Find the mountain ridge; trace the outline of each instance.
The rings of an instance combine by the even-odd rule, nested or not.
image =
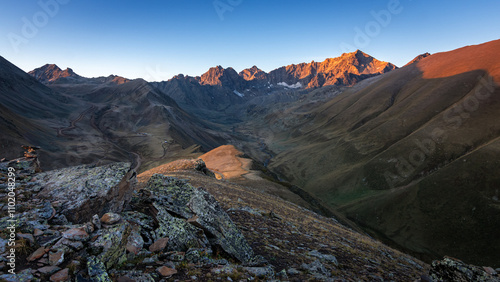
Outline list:
[[[220,65],[212,67],[200,76],[193,77],[181,74],[177,75],[166,81],[170,81],[174,79],[193,79],[202,85],[206,85],[233,88],[240,91],[247,87],[255,86],[259,84],[266,86],[270,83],[276,84],[281,83],[292,85],[299,82],[306,88],[322,87],[328,85],[344,85],[351,86],[360,80],[370,76],[380,74],[398,68],[389,62],[380,61],[361,51],[359,50],[349,53],[345,53],[338,57],[334,58],[328,58],[321,62],[317,62],[293,64],[277,68],[267,73],[255,66],[245,69],[238,73],[231,67],[224,68]],[[46,83],[52,83],[62,78],[69,77],[82,78],[69,68],[63,71],[54,64],[48,64],[28,72],[40,81]]]

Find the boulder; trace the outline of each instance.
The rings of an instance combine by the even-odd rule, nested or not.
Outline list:
[[[157,271],[161,276],[165,277],[169,277],[177,273],[177,270],[170,268],[166,266],[162,266],[158,268],[157,267]]]
[[[118,214],[111,212],[110,212],[103,215],[100,220],[103,224],[112,225],[119,222],[121,220],[121,216]]]
[[[184,181],[158,174],[151,177],[146,186],[141,192],[138,200],[133,201],[136,205],[151,206],[157,211],[154,215],[159,226],[155,231],[155,239],[166,237],[170,238],[167,249],[173,251],[185,251],[191,248],[206,248],[211,246],[222,250],[230,256],[242,262],[249,262],[253,257],[253,251],[239,230],[212,195],[202,189],[193,187]],[[144,206],[142,210],[149,210]],[[206,238],[210,238],[209,243]]]
[[[51,282],[59,282],[68,281],[70,277],[69,276],[69,269],[67,268],[64,269],[59,271],[51,276],[50,279]]]
[[[247,242],[243,235],[230,218],[228,214],[224,211],[215,198],[206,191],[201,189],[195,189],[193,194],[187,206],[196,214],[194,221],[201,226],[209,238],[213,238],[211,243],[221,248],[227,253],[242,262],[249,262],[253,257],[253,251]]]
[[[483,268],[471,265],[466,264],[460,260],[449,257],[446,257],[442,260],[436,260],[432,262],[431,269],[429,273],[433,281],[454,281],[458,282],[475,281],[500,281],[500,278],[495,277],[485,271]]]
[[[37,197],[48,199],[53,202],[57,200],[60,204],[58,209],[68,220],[74,223],[82,223],[91,220],[93,215],[97,213],[102,214],[109,212],[119,212],[123,210],[123,207],[130,199],[135,181],[135,171],[130,169],[130,163],[114,163],[98,167],[91,165],[84,165],[72,167],[41,173],[36,176],[35,186],[43,188]]]
[[[155,239],[166,237],[168,237],[167,250],[170,251],[186,251],[190,248],[206,248],[210,245],[205,234],[201,230],[190,224],[185,220],[173,216],[162,206],[154,202],[153,205],[158,211],[156,219],[158,220],[159,227],[155,231]]]

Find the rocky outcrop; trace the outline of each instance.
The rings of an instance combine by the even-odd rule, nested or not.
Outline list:
[[[417,62],[431,55],[431,54],[427,52],[422,54],[421,54],[416,57],[405,65],[403,66],[405,67],[412,64]]]
[[[236,226],[214,198],[207,192],[199,188],[195,188],[183,181],[155,173],[150,179],[147,185],[132,203],[136,209],[148,211],[155,211],[150,214],[159,225],[154,234],[155,239],[168,237],[167,249],[185,251],[190,247],[199,248],[218,248],[230,256],[242,262],[247,263],[253,259],[253,252],[243,236]]]
[[[475,266],[466,264],[460,260],[449,257],[446,257],[442,260],[437,260],[432,262],[432,268],[429,273],[433,281],[437,282],[440,281],[453,281],[457,282],[478,281],[500,281],[500,278],[496,272],[496,271],[489,267],[482,268]]]
[[[125,203],[129,201],[131,196],[131,191],[136,180],[134,171],[130,169],[130,163],[114,163],[108,165],[97,167],[90,165],[85,165],[66,168],[38,174],[34,186],[42,190],[37,196],[41,198],[59,202],[61,213],[70,221],[74,223],[82,223],[90,220],[95,213],[102,214],[109,211],[117,212],[121,212]]]
[[[36,151],[41,147],[27,146],[23,146],[24,151],[24,157],[8,161],[4,159],[0,161],[0,172],[8,174],[9,170],[9,167],[13,169],[15,173],[28,174],[32,174],[36,172],[40,172],[40,163],[37,156]]]
[[[29,156],[14,162],[0,162],[1,174],[8,174],[10,165],[16,165],[16,197],[25,200],[18,204],[19,210],[11,216],[0,218],[0,228],[5,231],[12,222],[16,222],[16,250],[20,255],[19,260],[25,264],[14,276],[6,273],[6,264],[0,261],[0,278],[10,282],[22,277],[32,281],[60,281],[89,279],[93,281],[114,281],[114,277],[128,278],[140,281],[157,281],[162,277],[170,277],[177,274],[183,265],[195,263],[201,267],[215,267],[221,264],[228,264],[231,258],[247,265],[262,264],[262,259],[254,260],[253,252],[240,231],[214,198],[204,190],[193,187],[185,181],[159,175],[154,175],[146,187],[138,193],[134,192],[135,176],[128,163],[115,163],[99,167],[89,166],[80,166],[40,173],[33,169],[33,161],[37,157]],[[6,255],[10,250],[7,246],[8,240],[1,237],[0,242],[2,255]],[[207,169],[202,161],[192,161],[193,168],[200,170]],[[214,258],[214,250],[219,258]],[[149,267],[155,271],[149,272]]]

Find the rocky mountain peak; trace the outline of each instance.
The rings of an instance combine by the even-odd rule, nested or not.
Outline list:
[[[314,88],[329,85],[338,85],[351,86],[361,80],[369,77],[387,72],[396,68],[396,66],[388,62],[380,61],[369,55],[359,50],[343,54],[339,57],[326,59],[322,62],[317,62],[305,63],[283,67],[270,72],[269,76],[272,83],[277,83],[284,82],[290,85],[295,84],[299,82],[307,88]]]
[[[79,78],[80,76],[75,73],[71,68],[66,68],[65,70],[61,70],[57,65],[53,64],[47,64],[31,71],[28,73],[38,80],[44,83],[48,83],[53,82],[60,78],[68,77]]]
[[[267,74],[256,66],[255,65],[250,68],[245,69],[240,72],[239,75],[244,79],[248,81],[250,80],[259,79],[267,79]]]
[[[199,80],[200,84],[204,85],[221,86],[233,88],[240,88],[240,86],[244,81],[233,68],[229,67],[224,69],[222,66],[218,65],[218,66],[210,68],[206,73],[202,74]]]

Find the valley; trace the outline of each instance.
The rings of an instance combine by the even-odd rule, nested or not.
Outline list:
[[[40,158],[43,171],[81,164],[104,164],[127,160],[140,174],[179,159],[203,158],[204,154],[223,145],[232,145],[233,163],[249,161],[245,171],[239,168],[222,175],[240,184],[262,189],[309,209],[333,215],[344,223],[428,262],[449,255],[473,264],[500,266],[500,225],[499,179],[500,129],[500,63],[497,54],[500,49],[500,40],[441,53],[421,55],[402,68],[378,60],[358,50],[326,61],[288,65],[266,73],[255,66],[237,73],[233,68],[214,67],[199,77],[178,75],[167,81],[150,82],[140,79],[131,80],[117,76],[85,78],[68,69],[63,71],[54,65],[46,65],[27,74],[2,58],[0,66],[0,82],[2,146],[0,156],[14,159],[23,144],[41,146]],[[252,179],[249,170],[257,171]],[[209,156],[205,161],[211,170]],[[222,166],[215,161],[214,167]]]

